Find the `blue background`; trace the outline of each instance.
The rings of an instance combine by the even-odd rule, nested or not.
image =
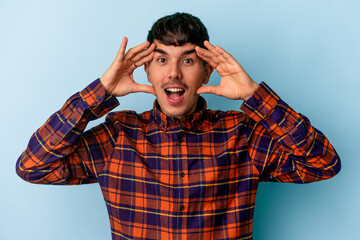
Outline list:
[[[15,162],[25,148],[32,133],[45,122],[48,117],[62,106],[66,99],[104,73],[113,60],[124,35],[129,38],[129,46],[135,46],[143,42],[153,22],[164,15],[179,11],[189,12],[201,18],[208,28],[212,43],[220,45],[234,56],[256,82],[265,81],[287,102],[295,109],[309,117],[313,124],[326,134],[342,158],[342,171],[334,178],[327,181],[305,185],[270,183],[260,183],[255,210],[254,227],[255,240],[317,240],[360,239],[359,224],[360,211],[359,148],[359,97],[360,39],[360,3],[356,0],[315,0],[228,1],[194,0],[172,1],[148,0],[138,1],[42,0],[6,1],[0,0],[0,54],[1,108],[0,161],[0,240],[110,239],[110,227],[106,209],[98,184],[62,187],[27,184],[15,175]],[[121,98],[121,105],[115,110],[132,109],[141,112],[152,107],[153,95],[138,93]],[[238,110],[241,103],[211,95],[205,95],[210,109]],[[135,71],[135,79],[143,84],[147,82],[143,69]],[[210,84],[216,85],[219,81],[219,75],[213,74]]]

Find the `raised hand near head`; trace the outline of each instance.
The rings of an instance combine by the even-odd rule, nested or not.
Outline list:
[[[133,75],[134,70],[138,67],[142,66],[143,64],[152,60],[154,55],[155,44],[151,44],[147,41],[133,48],[129,49],[129,51],[125,53],[126,48],[128,39],[124,37],[121,44],[120,48],[115,59],[109,68],[105,73],[100,79],[107,92],[108,93],[114,96],[123,96],[129,94],[129,93],[142,92],[150,93],[156,95],[155,90],[152,86],[147,85],[139,84],[134,80]]]
[[[197,92],[199,94],[206,93],[210,93],[225,97],[230,99],[239,100],[246,100],[254,93],[258,86],[258,84],[252,80],[239,63],[227,52],[218,46],[215,47],[207,41],[205,41],[204,44],[207,49],[204,49],[197,46],[195,49],[197,53],[197,55],[217,70],[217,71],[221,77],[220,85],[216,86],[209,86],[205,85],[200,87]]]

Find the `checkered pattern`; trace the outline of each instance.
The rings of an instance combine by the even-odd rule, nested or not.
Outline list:
[[[156,103],[151,111],[140,114],[130,111],[110,113],[104,123],[84,132],[85,127],[89,121],[102,116],[118,105],[116,98],[106,95],[99,78],[81,92],[74,95],[66,103],[61,110],[52,115],[44,125],[33,134],[27,148],[20,157],[16,166],[18,175],[25,180],[33,183],[52,184],[80,184],[97,182],[100,184],[109,214],[113,239],[252,239],[252,226],[256,193],[259,182],[266,181],[304,183],[327,179],[335,175],[340,169],[340,159],[326,137],[322,133],[311,126],[307,118],[295,112],[270,89],[265,83],[261,83],[259,88],[249,100],[243,103],[241,108],[244,113],[233,111],[227,112],[207,110],[205,101],[201,98],[196,112],[182,121],[163,115]]]

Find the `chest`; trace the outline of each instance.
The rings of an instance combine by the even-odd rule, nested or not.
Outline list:
[[[257,177],[249,158],[246,138],[228,131],[217,130],[198,133],[179,129],[171,132],[164,132],[160,130],[150,132],[138,131],[124,132],[119,136],[110,161],[106,165],[103,171],[99,175],[99,183],[104,187],[113,189],[114,193],[121,195],[125,193],[129,195],[143,194],[147,196],[161,196],[167,199],[174,198],[189,198],[193,199],[216,198],[237,194],[246,191],[252,191],[257,185]]]

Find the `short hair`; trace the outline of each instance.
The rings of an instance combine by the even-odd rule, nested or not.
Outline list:
[[[168,45],[181,46],[187,43],[191,43],[199,46],[204,48],[204,41],[209,40],[209,36],[206,28],[199,18],[192,15],[188,13],[180,13],[178,12],[171,15],[164,16],[156,21],[153,25],[151,29],[148,33],[147,39],[151,44],[156,38],[161,44]]]

